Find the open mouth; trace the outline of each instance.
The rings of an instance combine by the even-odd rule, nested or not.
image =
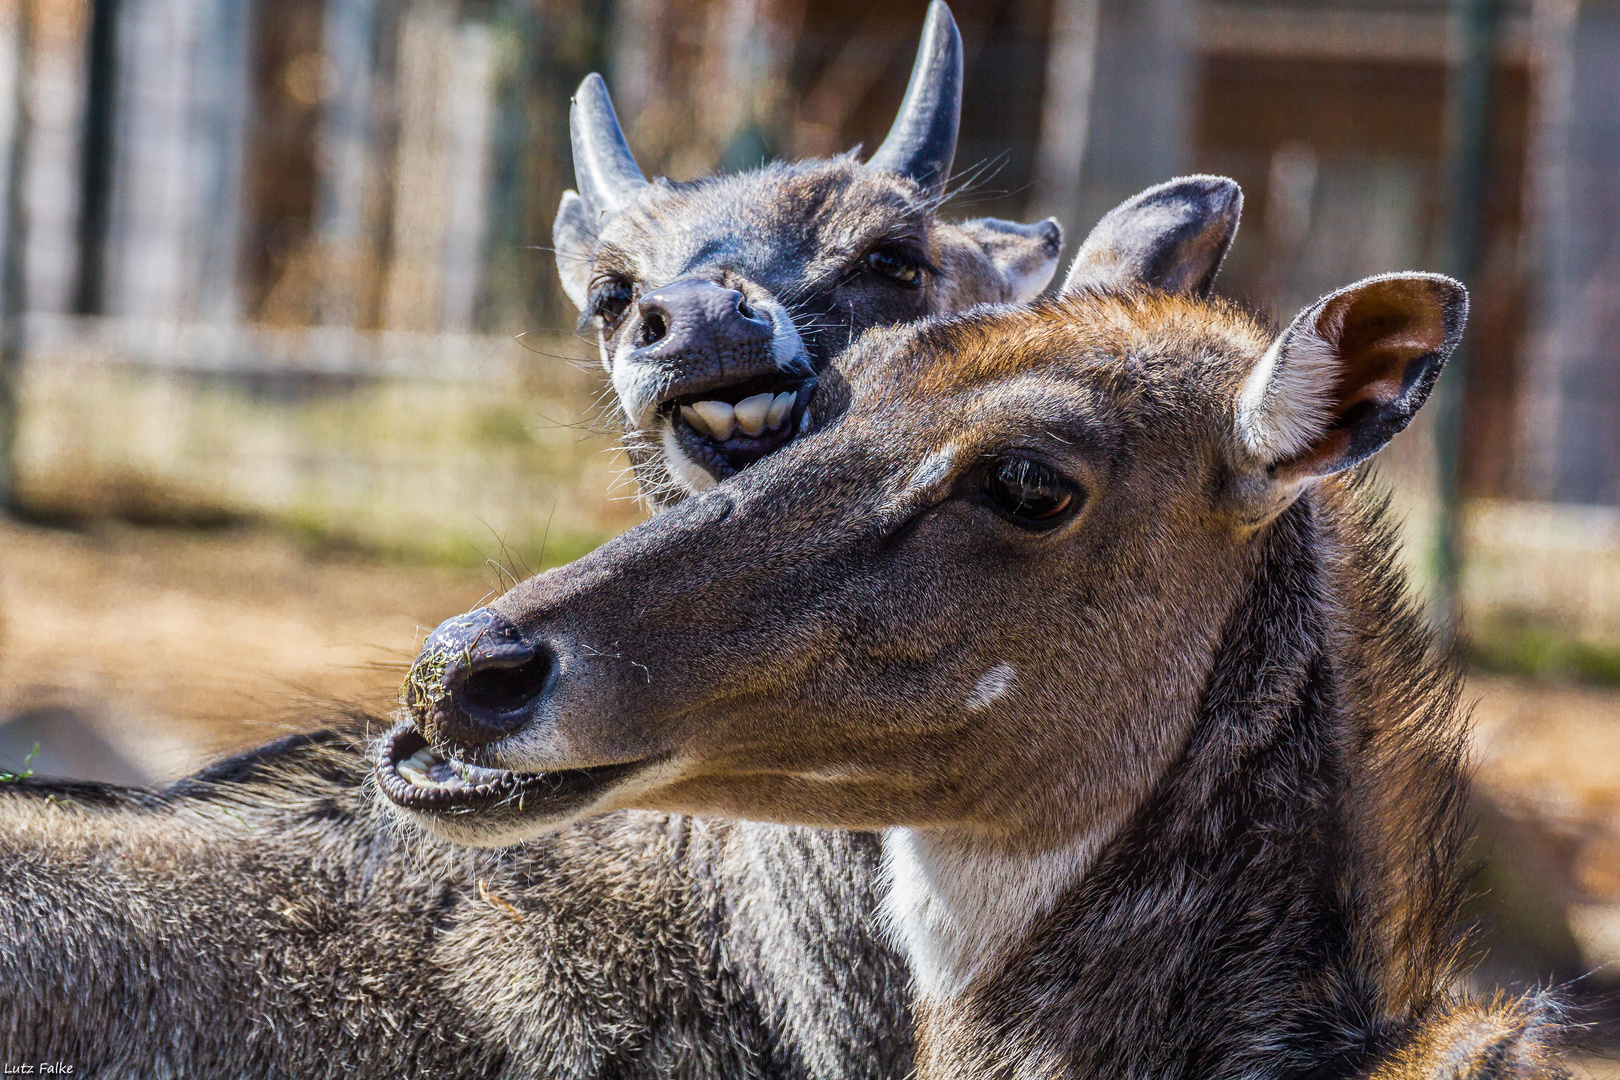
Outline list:
[[[692,395],[671,397],[659,406],[671,422],[679,446],[690,458],[720,480],[746,468],[791,441],[801,427],[805,410],[815,390],[816,377],[773,374]]]
[[[501,806],[559,812],[583,805],[599,792],[643,766],[644,761],[542,773],[522,773],[474,765],[434,751],[412,723],[406,721],[394,729],[381,741],[376,770],[381,791],[398,806],[417,811],[472,811]]]

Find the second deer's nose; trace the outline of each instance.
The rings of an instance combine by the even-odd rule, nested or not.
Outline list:
[[[772,322],[754,311],[740,292],[703,279],[689,277],[645,294],[637,304],[642,323],[637,345],[643,349],[658,347],[660,352],[696,348],[733,347],[769,341],[773,332]]]
[[[514,733],[528,722],[536,705],[554,680],[557,666],[555,655],[545,646],[527,641],[506,619],[487,608],[448,620],[430,635],[406,682],[406,701],[422,734],[433,741],[446,740],[462,745],[481,745]]]

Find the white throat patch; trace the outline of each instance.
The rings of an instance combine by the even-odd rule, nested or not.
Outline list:
[[[883,834],[884,869],[889,885],[883,906],[891,929],[907,958],[919,996],[948,1001],[962,992],[978,976],[992,969],[1022,938],[1030,926],[1083,877],[1111,830],[1088,832],[1065,846],[1038,853],[1012,855],[931,831],[894,827]]]

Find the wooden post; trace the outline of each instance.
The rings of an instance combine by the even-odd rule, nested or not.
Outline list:
[[[1035,212],[1055,215],[1075,229],[1081,226],[1075,218],[1081,199],[1082,172],[1089,126],[1091,98],[1095,74],[1101,0],[1054,0],[1039,143],[1035,173]]]
[[[0,513],[15,513],[15,483],[14,456],[18,419],[18,386],[24,347],[23,321],[27,302],[26,275],[27,228],[26,185],[31,127],[33,0],[17,0],[14,35],[15,56],[14,113],[7,161],[4,200],[4,249],[0,256]]]
[[[78,315],[104,314],[105,258],[112,203],[115,108],[117,103],[119,0],[93,0],[86,55],[87,83],[81,152],[81,191],[77,234],[78,260],[72,310]]]

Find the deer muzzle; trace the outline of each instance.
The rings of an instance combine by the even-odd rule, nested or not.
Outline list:
[[[815,387],[814,370],[788,311],[763,295],[751,301],[743,292],[703,278],[686,278],[650,292],[638,301],[634,349],[616,361],[615,384],[627,402],[642,396],[667,433],[665,450],[683,456],[714,479],[724,479],[786,444],[798,432]]]
[[[525,774],[475,761],[483,748],[523,731],[560,675],[555,651],[543,643],[526,640],[511,623],[487,607],[447,620],[430,635],[401,690],[401,703],[410,718],[388,734],[379,746],[377,768],[380,789],[397,805],[415,811],[469,811],[516,802],[560,812],[589,801],[600,790],[640,767],[635,761]]]

